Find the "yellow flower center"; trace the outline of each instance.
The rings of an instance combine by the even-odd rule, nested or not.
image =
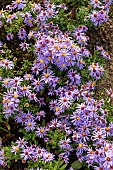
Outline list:
[[[62,67],[65,67],[65,64],[63,62]]]
[[[28,23],[31,23],[31,20],[29,18]]]
[[[30,74],[27,74],[27,78],[30,78]]]
[[[40,132],[43,133],[44,131],[44,129],[40,129]]]
[[[97,83],[94,81],[90,84],[93,86]]]
[[[79,148],[82,148],[83,146],[83,144],[81,142],[79,145]]]
[[[104,151],[107,151],[109,149],[106,147],[105,146]]]
[[[40,84],[39,80],[36,84],[36,85],[40,85]]]
[[[9,99],[7,101],[9,104],[11,100]]]
[[[23,90],[27,90],[27,88],[24,84]]]
[[[85,42],[85,40],[83,39],[80,41]]]
[[[6,154],[2,153],[2,157],[3,156]]]
[[[79,62],[81,65],[83,62],[82,58]]]
[[[59,47],[57,47],[56,50],[60,51],[61,48]]]
[[[8,101],[5,99],[4,98],[3,103],[6,103]]]
[[[13,16],[10,14],[9,13],[8,18],[11,18]]]
[[[76,120],[80,120],[80,117],[78,116],[76,116]]]
[[[58,111],[61,109],[58,107],[57,106],[55,110]]]
[[[54,44],[54,47],[57,48],[58,48],[58,44]]]
[[[65,57],[66,55],[65,51],[64,53],[63,51],[62,56]]]
[[[6,105],[5,108],[8,109],[8,105]]]
[[[67,46],[66,45],[63,46],[66,50]]]
[[[32,8],[36,7],[35,6],[35,4],[31,4]]]
[[[16,0],[17,3],[20,4],[20,0]]]
[[[59,39],[59,42],[62,42],[62,39]]]
[[[46,72],[45,77],[48,78],[49,76],[48,72],[47,74]]]
[[[16,146],[15,151],[19,151],[19,148],[17,147]]]
[[[72,49],[75,45],[73,44],[71,44]]]
[[[27,125],[30,127],[31,125],[32,127],[32,123],[30,121]]]
[[[40,59],[40,63],[44,63],[44,60],[42,59]]]
[[[95,69],[96,67],[96,65],[94,64],[92,64],[92,68]]]
[[[9,83],[8,80],[5,80],[4,83],[5,84],[7,85]]]
[[[18,98],[18,94],[14,94],[14,96],[13,96],[15,99]]]
[[[95,0],[95,3],[98,3],[98,0]]]

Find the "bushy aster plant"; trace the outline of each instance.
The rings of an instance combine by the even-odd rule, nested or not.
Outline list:
[[[59,5],[55,5],[48,1],[44,1],[43,5],[21,0],[12,1],[11,5],[7,5],[5,9],[0,11],[0,27],[1,31],[0,50],[0,70],[1,74],[0,81],[0,86],[2,93],[2,107],[1,122],[8,122],[8,130],[1,128],[10,134],[11,132],[10,121],[14,121],[18,131],[18,138],[15,137],[7,146],[1,144],[0,157],[0,167],[11,166],[12,161],[18,161],[24,164],[30,169],[66,170],[66,168],[72,170],[73,166],[73,163],[71,168],[71,158],[74,153],[74,160],[78,159],[81,167],[87,166],[96,169],[108,170],[113,168],[113,164],[112,147],[113,123],[106,120],[109,114],[104,101],[96,99],[93,91],[95,90],[97,81],[104,75],[104,61],[110,60],[110,54],[101,47],[97,47],[98,56],[94,58],[87,49],[87,45],[89,38],[87,35],[88,27],[81,25],[72,32],[65,32],[61,31],[58,25],[54,25],[52,20],[58,13],[62,9],[67,9],[64,4]],[[109,5],[113,2],[111,1],[96,1],[90,1],[95,10],[88,17],[94,24],[96,26],[108,20]],[[111,98],[112,96],[112,89],[106,91]],[[98,63],[98,57],[103,56]]]

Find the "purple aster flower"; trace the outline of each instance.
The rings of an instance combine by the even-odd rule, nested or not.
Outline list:
[[[44,151],[46,150],[38,147],[37,146],[36,151],[38,158],[41,158],[46,151]]]
[[[60,97],[58,100],[58,104],[60,107],[66,109],[64,108],[69,108],[73,101],[73,100],[72,96],[68,97],[70,96],[63,96],[65,97]]]
[[[4,158],[4,150],[2,150],[4,149],[0,150],[0,165],[3,166],[5,165]]]
[[[24,80],[30,81],[28,80],[33,80],[34,76],[31,74],[27,74],[27,72],[24,76]]]
[[[20,154],[21,158],[23,158],[25,161],[32,158],[32,155],[34,151],[29,147],[24,148],[22,149],[22,153]]]
[[[88,69],[90,70],[90,75],[96,78],[96,80],[100,79],[101,75],[102,76],[104,72],[104,68],[99,66],[98,63],[92,63],[94,64],[90,65]]]
[[[11,11],[14,9],[12,5],[6,5],[6,9],[10,10]]]
[[[47,70],[43,72],[42,76],[42,80],[46,83],[49,83],[52,79],[54,77],[53,73],[54,72],[49,69],[47,69]]]
[[[59,122],[57,118],[56,118],[54,119],[50,122],[50,123],[49,127],[52,128],[60,127],[61,123],[60,120]]]
[[[35,74],[38,75],[40,70],[39,71],[38,65],[34,63],[31,69],[33,71],[31,72]]]
[[[34,100],[35,102],[38,101],[35,93],[29,93],[29,96],[28,97],[30,101]]]
[[[55,109],[58,105],[58,100],[51,100],[50,103],[50,107],[49,105],[50,109],[51,110],[55,110]]]
[[[27,34],[26,33],[25,29],[23,29],[21,28],[18,33],[18,35],[19,39],[24,40],[25,40]]]
[[[94,24],[96,27],[98,24],[98,18],[99,20],[98,16],[98,12],[94,10],[92,14],[89,15],[91,16],[89,16],[91,20]]]
[[[107,88],[106,91],[107,95],[111,98],[113,98],[113,91],[110,87],[109,91]]]
[[[33,25],[33,23],[34,19],[29,17],[30,18],[25,18],[24,22],[27,26],[32,27]]]
[[[1,61],[0,59],[0,66],[6,69],[12,69],[14,65],[13,62],[6,59],[2,59]]]
[[[33,15],[29,12],[25,12],[25,13],[20,14],[23,18],[28,19],[26,18],[31,18],[32,16]]]
[[[25,127],[26,125],[25,129],[28,131],[32,130],[32,132],[35,128],[36,124],[37,123],[33,121],[35,120],[27,120],[25,123]]]
[[[46,135],[47,131],[45,127],[38,127],[36,133],[37,136],[41,138],[44,138]]]
[[[81,82],[81,78],[80,74],[77,74],[76,71],[75,71],[72,69],[68,71],[68,76],[72,82],[73,82],[79,85]]]
[[[28,96],[31,92],[31,86],[28,85],[28,86],[23,85],[25,86],[21,87],[19,85],[18,89],[19,87],[18,91],[19,89],[19,94],[21,95]]]
[[[0,48],[2,48],[3,44],[0,40]]]
[[[89,57],[90,53],[89,50],[84,47],[81,47],[80,50],[80,54],[82,54],[82,56]]]
[[[21,112],[18,112],[20,113],[16,115],[15,118],[15,119],[17,123],[22,123],[22,125],[24,125],[26,121],[26,114]]]
[[[26,115],[26,119],[29,120],[33,120],[34,118],[34,117],[30,112],[29,110],[28,113]]]
[[[43,160],[46,162],[44,163],[52,161],[54,158],[56,156],[48,152],[45,152],[43,155]]]
[[[70,146],[71,141],[69,137],[68,139],[62,140],[59,142],[61,148],[66,149],[70,147]]]
[[[90,0],[90,2],[93,6],[95,9],[96,7],[100,8],[101,2],[98,0]]]
[[[36,115],[35,119],[39,121],[40,121],[41,117],[45,117],[46,113],[44,111],[40,111],[36,113]]]
[[[15,142],[19,148],[25,148],[25,146],[26,146],[28,142],[24,140],[26,139],[22,138],[21,140],[20,136],[19,138],[20,139]]]
[[[24,44],[22,41],[20,45],[19,43],[19,45],[23,51],[26,51],[28,49],[29,45],[29,44],[24,42]]]
[[[42,106],[46,105],[46,103],[44,101],[44,97],[41,98],[41,96],[38,100],[39,105]]]
[[[34,36],[34,32],[35,31],[31,30],[28,35],[28,37],[27,35],[28,39],[30,39]]]
[[[111,0],[103,0],[104,3],[109,5],[113,3],[113,1]]]
[[[15,77],[10,81],[12,82],[12,86],[13,88],[17,88],[21,83],[23,80],[21,77]]]
[[[16,156],[16,152],[17,154],[20,150],[21,149],[17,146],[12,146],[12,148],[11,152],[15,154]]]
[[[9,32],[6,37],[9,42],[11,39],[13,39],[13,34],[10,32]]]
[[[86,152],[88,148],[87,144],[85,144],[81,142],[78,144],[77,150],[77,154],[82,154],[85,150]]]
[[[5,78],[3,81],[3,86],[6,88],[10,88],[12,85],[11,79],[9,78]]]
[[[23,0],[15,0],[17,1],[12,1],[12,5],[14,9],[17,8],[19,10],[24,8],[26,2]]]
[[[37,80],[35,79],[31,80],[33,81],[32,85],[34,86],[34,90],[37,92],[39,92],[39,91],[44,89],[44,84],[42,80],[38,79]]]
[[[13,15],[9,14],[7,17],[6,23],[7,22],[12,23],[12,20],[17,18],[16,14],[11,14]]]
[[[84,65],[85,65],[85,61],[81,58],[80,57],[76,63],[76,65],[79,69],[83,69]]]

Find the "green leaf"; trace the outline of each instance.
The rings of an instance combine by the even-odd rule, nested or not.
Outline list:
[[[60,169],[61,170],[65,170],[65,169],[67,165],[68,164],[64,164]]]
[[[81,168],[83,164],[82,162],[81,164],[81,162],[77,160],[71,164],[71,166],[74,170],[78,170],[81,169]]]
[[[2,130],[8,133],[10,133],[8,130],[2,127],[0,127],[0,130]]]

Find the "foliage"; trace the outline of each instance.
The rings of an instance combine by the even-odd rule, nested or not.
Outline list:
[[[113,96],[112,90],[107,90],[108,97],[104,100],[95,98],[95,94],[96,86],[101,79],[105,74],[104,66],[106,61],[111,59],[109,53],[102,48],[97,46],[92,56],[87,48],[87,42],[91,40],[87,37],[88,26],[98,26],[108,20],[109,5],[105,8],[105,3],[100,4],[91,2],[91,7],[89,1],[60,1],[56,0],[53,4],[48,1],[44,1],[41,5],[30,1],[15,0],[4,9],[0,11],[0,29],[1,33],[0,38],[0,100],[2,104],[0,106],[0,157],[0,166],[12,168],[13,164],[22,162],[22,167],[26,166],[30,169],[42,168],[50,170],[80,169],[88,166],[104,168],[106,170],[111,168],[112,154],[108,156],[109,153],[112,153],[111,145],[113,145],[111,140],[113,135],[113,127],[111,115],[112,109],[110,101]],[[103,153],[103,160],[100,158]],[[66,3],[67,7],[63,4]],[[101,154],[96,154],[101,152]]]

